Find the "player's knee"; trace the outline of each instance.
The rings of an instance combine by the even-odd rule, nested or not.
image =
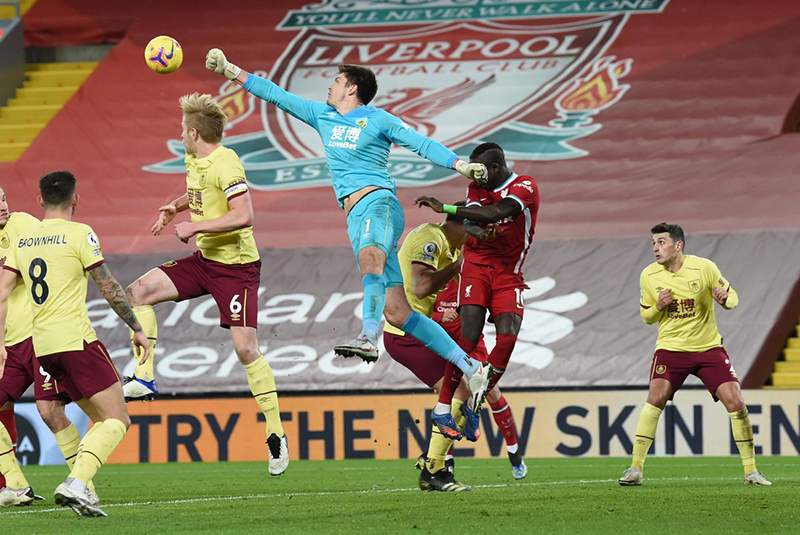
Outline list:
[[[745,404],[743,399],[741,395],[734,395],[726,399],[722,400],[726,408],[727,412],[731,413],[734,412],[739,412],[745,408]]]
[[[399,307],[389,306],[387,302],[387,305],[384,310],[384,316],[387,322],[394,326],[398,328],[402,328],[408,318],[409,314],[404,311]]]
[[[70,425],[71,421],[67,418],[62,406],[60,406],[54,403],[42,403],[37,405],[38,411],[43,421],[51,431],[55,433],[64,429]]]
[[[140,301],[144,298],[144,289],[143,285],[139,284],[139,281],[134,281],[133,283],[126,287],[125,292],[128,300],[131,306],[138,306],[142,304]]]
[[[260,357],[260,351],[256,348],[249,345],[242,345],[244,346],[235,347],[235,351],[239,360],[243,364],[249,364],[253,362]]]
[[[648,396],[647,403],[657,408],[662,409],[665,407],[667,402],[669,398],[668,394],[660,392],[651,392]]]

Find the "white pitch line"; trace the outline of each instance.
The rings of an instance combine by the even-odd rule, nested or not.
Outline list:
[[[252,499],[269,499],[289,497],[312,497],[338,495],[355,495],[389,493],[399,493],[419,491],[417,487],[411,488],[377,489],[342,491],[294,492],[286,493],[212,497],[184,499],[180,500],[115,503],[103,505],[102,509],[109,508],[184,504]],[[577,484],[587,484],[616,483],[618,479],[595,479],[591,480],[575,480],[496,484],[480,485],[471,485],[476,489],[487,489],[546,486]],[[34,514],[56,512],[70,510],[66,508],[60,507],[59,508],[39,509],[37,508],[0,513],[0,516],[6,516],[24,514]],[[672,478],[649,478],[648,481],[715,481],[732,479],[727,477],[704,478],[674,477]]]

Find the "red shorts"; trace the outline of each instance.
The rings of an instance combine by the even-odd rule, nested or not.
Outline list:
[[[210,294],[217,304],[220,316],[220,325],[225,328],[246,326],[257,328],[258,300],[261,261],[244,264],[227,264],[205,259],[199,250],[192,255],[162,264],[159,268],[167,275],[177,288],[180,301]]]
[[[421,342],[412,336],[407,334],[403,336],[384,332],[384,345],[389,355],[397,362],[405,367],[424,383],[431,388],[444,377],[447,361],[437,354],[429,349]],[[484,363],[488,358],[488,354],[482,338],[477,347],[470,355]]]
[[[490,321],[494,316],[504,313],[514,313],[522,318],[524,311],[524,304],[522,295],[524,288],[524,279],[520,273],[513,273],[513,268],[499,265],[493,266],[472,263],[465,259],[460,275],[458,302],[458,306],[473,305],[480,306],[488,310]]]
[[[115,367],[102,343],[97,340],[90,343],[84,342],[84,350],[57,353],[39,357],[39,361],[44,370],[51,375],[54,380],[59,382],[70,397],[74,400],[88,398],[106,389],[119,380],[119,376]]]
[[[671,383],[673,393],[679,390],[687,377],[691,374],[700,378],[713,397],[717,402],[716,391],[724,383],[734,381],[738,383],[737,375],[724,348],[716,347],[700,353],[657,350],[654,355],[652,363],[650,379],[666,379]]]
[[[16,402],[33,383],[34,387],[34,395],[36,400],[47,401],[53,401],[60,400],[68,403],[72,400],[66,395],[63,384],[61,385],[42,369],[35,355],[31,337],[12,346],[6,346],[7,356],[4,374],[0,382],[0,406],[10,401]]]

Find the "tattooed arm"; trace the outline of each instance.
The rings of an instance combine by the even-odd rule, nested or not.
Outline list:
[[[124,290],[111,273],[107,266],[103,263],[96,267],[90,271],[92,277],[106,300],[114,311],[130,328],[134,332],[133,337],[133,342],[136,348],[137,355],[143,356],[139,364],[145,363],[149,355],[149,343],[145,334],[129,303]]]

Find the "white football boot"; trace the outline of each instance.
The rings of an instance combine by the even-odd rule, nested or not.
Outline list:
[[[374,343],[365,336],[360,336],[349,343],[336,346],[334,349],[335,354],[346,358],[351,357],[360,357],[364,362],[373,363],[377,361],[379,356],[379,350],[375,343]]]
[[[476,415],[480,413],[481,407],[485,399],[489,382],[493,373],[493,367],[487,363],[480,364],[480,367],[477,372],[468,378],[468,385],[472,393],[471,404],[473,411]]]
[[[632,467],[626,470],[623,475],[618,481],[619,484],[623,486],[638,486],[642,485],[643,479],[643,474],[638,468]]]
[[[744,483],[747,485],[752,485],[769,486],[773,484],[765,478],[760,472],[756,471],[750,471],[744,478]]]
[[[123,378],[123,391],[126,403],[127,402],[139,400],[140,401],[153,401],[158,394],[155,380],[147,381],[137,378],[134,374],[134,376]]]
[[[72,478],[68,478],[58,486],[54,494],[56,504],[62,506],[71,508],[74,512],[80,516],[91,517],[105,517],[108,515],[93,503],[96,497],[89,492],[82,483]]]
[[[270,475],[279,476],[285,472],[290,462],[289,458],[287,438],[285,434],[280,439],[274,432],[267,440],[269,454],[268,469]]]
[[[0,507],[15,506],[21,506],[30,505],[36,498],[30,486],[19,489],[14,489],[7,487],[0,488]]]

